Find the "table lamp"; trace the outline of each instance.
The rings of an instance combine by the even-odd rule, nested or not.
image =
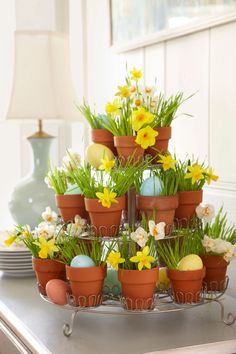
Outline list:
[[[51,206],[55,211],[54,193],[47,186],[43,180],[48,169],[49,151],[53,137],[43,131],[42,125],[43,121],[55,121],[79,119],[79,114],[74,104],[75,98],[70,69],[69,50],[69,41],[67,35],[55,32],[35,31],[15,31],[15,60],[14,75],[11,96],[6,119],[12,119],[19,122],[37,120],[38,127],[38,131],[27,138],[32,148],[33,152],[34,161],[32,173],[21,181],[14,189],[9,202],[9,208],[13,218],[17,224],[29,224],[32,228],[37,225],[42,212],[46,206]]]

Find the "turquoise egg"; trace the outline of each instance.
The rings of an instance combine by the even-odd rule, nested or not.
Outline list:
[[[95,263],[94,262],[89,256],[85,255],[78,255],[73,258],[70,265],[71,267],[84,268],[91,267],[95,267]]]
[[[75,184],[72,185],[68,188],[64,194],[67,195],[79,195],[77,194],[81,195],[82,193],[80,188]]]
[[[147,196],[160,196],[162,190],[162,186],[161,182],[159,178],[155,176],[152,176],[143,181],[143,182],[140,189],[140,195]]]
[[[117,271],[114,269],[111,268],[107,270],[107,276],[105,279],[103,289],[103,293],[106,294],[120,295],[121,293],[121,284],[118,279]]]

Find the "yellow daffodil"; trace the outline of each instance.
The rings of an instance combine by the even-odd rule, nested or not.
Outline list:
[[[100,170],[105,170],[106,173],[110,172],[112,168],[113,168],[115,164],[115,160],[111,160],[107,157],[109,156],[105,156],[105,158],[103,159],[101,159],[102,164],[99,167]]]
[[[188,166],[188,171],[190,172],[186,174],[184,178],[187,179],[191,178],[192,179],[191,183],[193,184],[205,178],[203,174],[204,173],[206,173],[205,169],[200,165],[199,164],[195,164],[192,166]]]
[[[41,237],[40,236],[39,240],[34,242],[34,244],[40,247],[39,256],[39,257],[43,259],[47,259],[48,257],[52,258],[54,254],[54,252],[58,252],[59,250],[57,246],[55,244],[55,240],[54,238],[47,241],[45,238]]]
[[[153,114],[147,111],[142,107],[137,110],[133,111],[132,116],[132,125],[134,130],[137,131],[145,124],[147,124],[151,123],[154,119],[154,118]]]
[[[131,94],[130,89],[128,86],[118,86],[119,91],[116,94],[116,96],[120,96],[122,98],[128,98],[130,95]]]
[[[123,258],[121,258],[121,256],[120,252],[111,252],[108,257],[107,259],[107,263],[109,263],[112,267],[113,268],[117,270],[118,270],[118,265],[125,262],[125,259]]]
[[[178,161],[174,160],[170,154],[166,156],[160,154],[161,159],[157,161],[157,162],[161,163],[164,171],[166,171],[170,169],[174,169],[177,162]]]
[[[121,106],[117,99],[116,99],[112,102],[108,102],[105,107],[106,113],[113,115],[121,113],[120,112],[120,110]]]
[[[7,247],[11,247],[9,246],[16,241],[17,237],[16,235],[11,235],[9,238],[4,241],[4,243]]]
[[[149,126],[143,128],[138,131],[137,136],[135,142],[140,145],[143,149],[147,149],[149,146],[153,146],[155,143],[155,139],[158,134],[158,132],[153,129]]]
[[[119,202],[115,199],[117,194],[113,192],[109,192],[111,191],[107,188],[104,188],[103,193],[99,192],[96,193],[97,198],[98,196],[99,201],[102,205],[104,207],[110,208],[112,203],[117,203]]]
[[[131,76],[131,80],[133,80],[138,81],[141,77],[142,79],[142,72],[141,70],[137,70],[134,66],[133,70],[130,71]]]
[[[210,167],[207,173],[207,183],[209,184],[212,182],[210,181],[214,181],[216,182],[218,180],[219,176],[213,174],[213,169]]]
[[[137,89],[135,86],[131,86],[130,89],[130,93],[132,94],[136,93]]]
[[[136,256],[131,257],[130,260],[131,262],[138,263],[138,268],[140,272],[145,266],[148,269],[152,268],[151,267],[151,263],[155,262],[155,258],[153,256],[149,256],[149,246],[145,246],[142,251],[138,251],[136,254]]]
[[[134,99],[134,103],[136,107],[142,106],[141,105],[141,100],[139,98],[135,98],[137,99]]]

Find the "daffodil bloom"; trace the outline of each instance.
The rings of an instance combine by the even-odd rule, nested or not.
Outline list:
[[[32,242],[36,245],[40,247],[39,256],[39,257],[43,259],[47,259],[48,257],[52,258],[54,254],[54,252],[58,252],[59,250],[57,246],[55,244],[55,239],[53,238],[47,241],[45,238],[41,237],[40,237],[38,241]]]
[[[127,86],[118,86],[119,91],[114,95],[119,96],[122,98],[127,98],[129,97],[131,93],[129,87]]]
[[[76,215],[74,219],[74,223],[69,223],[67,226],[67,233],[71,236],[75,236],[73,237],[79,236],[82,232],[86,224],[86,220],[82,218],[78,215]]]
[[[157,101],[158,103],[157,99],[152,99],[150,103],[150,107],[153,108],[155,108],[157,105]]]
[[[210,204],[206,204],[205,206],[199,205],[196,209],[196,211],[197,217],[205,222],[210,223],[213,218],[215,215],[215,211],[214,206]]]
[[[137,107],[141,106],[141,100],[139,98],[135,98],[134,101],[135,106]]]
[[[46,207],[46,210],[42,213],[42,217],[45,222],[50,223],[56,223],[57,219],[57,215],[56,212],[52,211],[50,207]]]
[[[148,225],[149,227],[149,231],[151,235],[155,238],[155,240],[163,239],[165,236],[165,222],[162,222],[155,224],[156,223],[152,220],[150,220]]]
[[[131,233],[131,239],[135,241],[140,247],[144,247],[148,239],[148,234],[142,227],[138,227],[136,231]]]
[[[125,259],[121,257],[121,256],[120,252],[117,252],[111,251],[107,259],[107,263],[111,265],[114,269],[118,270],[119,263],[120,264],[125,262]]]
[[[134,67],[132,71],[130,71],[131,76],[131,80],[133,80],[138,81],[141,77],[142,79],[142,71],[140,70],[138,70]]]
[[[46,222],[42,222],[38,225],[39,226],[35,228],[34,232],[36,237],[44,238],[45,239],[49,239],[53,237],[54,237],[56,230],[56,225],[54,224],[50,224]]]
[[[148,269],[152,268],[151,267],[151,263],[153,263],[155,262],[155,258],[154,257],[149,255],[150,250],[149,247],[150,246],[145,246],[142,251],[138,251],[136,254],[136,256],[131,257],[130,260],[131,262],[138,263],[138,270],[140,271],[145,267]]]
[[[118,100],[116,99],[112,102],[108,102],[105,107],[106,113],[113,115],[121,113],[120,112],[120,110],[121,106]]]
[[[154,87],[150,87],[146,86],[147,87],[144,87],[142,91],[145,96],[150,96],[148,97],[153,96],[155,89]]]
[[[103,159],[101,159],[102,164],[99,167],[100,170],[105,170],[106,173],[110,172],[111,170],[115,165],[115,160],[111,160],[107,157],[109,156],[105,156],[105,158]]]
[[[160,154],[159,157],[160,155],[161,159],[157,161],[162,164],[163,170],[166,171],[170,169],[174,169],[177,162],[175,159],[174,160],[170,154],[166,156]]]
[[[135,86],[131,86],[130,89],[130,93],[132,94],[136,93],[137,89]]]
[[[133,111],[132,116],[132,126],[135,131],[138,131],[144,124],[148,124],[152,122],[154,119],[154,118],[153,114],[147,111],[142,107],[137,110]]]
[[[207,173],[207,180],[208,186],[211,182],[211,180],[216,182],[218,180],[219,176],[213,174],[213,169],[210,167]]]
[[[205,169],[200,165],[199,164],[195,164],[192,166],[188,166],[188,171],[190,172],[186,174],[184,178],[186,179],[190,179],[190,177],[192,181],[190,182],[193,184],[205,178],[203,174],[204,173],[206,173]]]
[[[11,235],[9,238],[4,241],[4,244],[8,247],[10,247],[12,243],[14,243],[16,241],[17,237],[16,235]]]
[[[149,146],[153,146],[155,143],[155,139],[158,134],[159,133],[149,126],[148,126],[144,128],[143,128],[138,131],[137,136],[135,142],[140,145],[143,149],[147,149]]]
[[[104,207],[110,208],[112,203],[117,203],[119,202],[115,199],[117,194],[111,191],[107,188],[105,186],[103,193],[99,192],[96,193],[96,195],[99,199],[99,201],[102,205]]]

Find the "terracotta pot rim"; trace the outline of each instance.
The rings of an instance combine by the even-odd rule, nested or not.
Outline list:
[[[84,209],[84,195],[80,194],[66,195],[58,195],[56,194],[55,196],[56,204],[59,209],[70,208],[79,208],[83,207]]]
[[[156,136],[156,141],[161,140],[167,140],[171,139],[171,130],[172,132],[171,126],[166,126],[168,127],[158,127],[152,128],[159,133],[157,137]]]
[[[107,271],[107,267],[106,265],[102,266],[88,267],[83,268],[73,267],[66,265],[66,276],[69,281],[76,282],[83,282],[87,283],[88,282],[92,282],[100,280],[103,280],[106,276]]]
[[[102,205],[97,198],[85,198],[85,207],[88,212],[105,213],[109,213],[119,211],[124,209],[125,207],[125,195],[118,197],[115,199],[118,200],[118,203],[113,203],[110,208],[106,208],[102,206]]]
[[[128,284],[145,284],[156,283],[158,278],[158,274],[159,267],[154,267],[156,268],[147,269],[139,271],[140,270],[130,270],[118,268],[118,278],[121,283]]]
[[[58,273],[62,272],[65,268],[65,264],[64,263],[57,260],[46,259],[36,258],[32,256],[32,265],[33,269],[37,272],[46,273]]]
[[[204,263],[205,260],[205,264],[206,268],[216,268],[227,267],[230,263],[231,262],[227,262],[223,257],[224,256],[218,255],[211,255],[203,254],[205,255],[200,255],[200,256]]]
[[[203,268],[198,270],[182,271],[175,269],[171,269],[167,268],[167,276],[172,280],[179,281],[177,280],[188,281],[193,281],[197,280],[202,279],[205,277],[206,272],[206,268],[204,266]]]
[[[163,211],[174,210],[178,207],[179,203],[179,201],[178,194],[177,194],[173,196],[148,196],[136,195],[136,201],[137,209],[142,210],[149,210],[156,209],[160,211]]]
[[[114,141],[114,145],[117,147],[129,148],[133,148],[135,147],[139,149],[144,151],[140,145],[135,142],[136,138],[136,136],[115,136],[113,137]]]
[[[196,194],[202,194],[203,190],[202,188],[201,190],[191,191],[178,191],[177,193],[182,195],[187,194],[185,195],[189,194],[193,194],[191,193]]]

